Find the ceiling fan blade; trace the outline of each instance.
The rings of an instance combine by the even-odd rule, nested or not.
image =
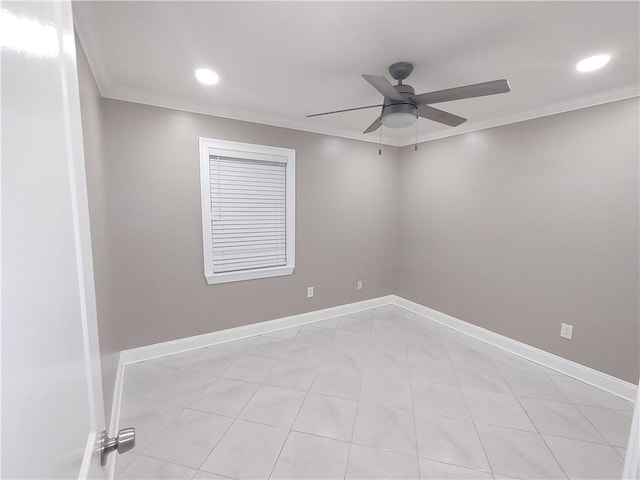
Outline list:
[[[401,95],[385,77],[373,75],[363,74],[362,77],[367,81],[380,93],[385,97],[391,99],[391,100],[402,101],[404,100]]]
[[[371,108],[380,107],[382,106],[382,104],[378,104],[376,105],[372,105],[368,106],[358,107],[346,109],[315,114],[307,115],[306,118],[309,118],[324,115],[339,113],[352,111]]]
[[[362,133],[369,133],[375,131],[381,127],[382,123],[382,116],[380,116]]]
[[[510,87],[507,80],[502,79],[493,81],[458,87],[432,92],[421,94],[414,97],[417,104],[422,105],[444,102],[477,97],[505,93],[510,92]]]
[[[423,105],[417,108],[417,112],[418,116],[440,123],[450,126],[455,127],[467,121],[467,119],[458,116],[435,108]]]

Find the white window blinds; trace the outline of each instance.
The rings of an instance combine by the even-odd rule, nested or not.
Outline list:
[[[285,163],[217,156],[211,155],[209,161],[212,256],[211,260],[214,274],[269,268],[287,265],[287,164]]]

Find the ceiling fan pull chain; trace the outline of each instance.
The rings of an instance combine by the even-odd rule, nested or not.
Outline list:
[[[414,151],[417,151],[418,149],[418,128],[419,122],[417,116],[416,117],[416,136],[415,140]]]
[[[379,156],[383,155],[382,154],[381,144],[382,132],[382,126],[381,124],[379,131]]]

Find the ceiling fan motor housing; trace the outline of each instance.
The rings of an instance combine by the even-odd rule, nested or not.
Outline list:
[[[393,87],[401,94],[405,101],[398,101],[385,98],[382,111],[382,115],[383,117],[388,115],[402,113],[416,115],[417,105],[412,101],[412,97],[416,94],[414,88],[409,85],[398,85]]]

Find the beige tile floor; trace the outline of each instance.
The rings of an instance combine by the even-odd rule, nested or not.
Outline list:
[[[137,428],[137,448],[117,459],[117,478],[273,478],[429,478],[620,478],[632,414],[632,403],[500,350],[397,307],[389,306],[128,366],[125,372],[121,425]]]

